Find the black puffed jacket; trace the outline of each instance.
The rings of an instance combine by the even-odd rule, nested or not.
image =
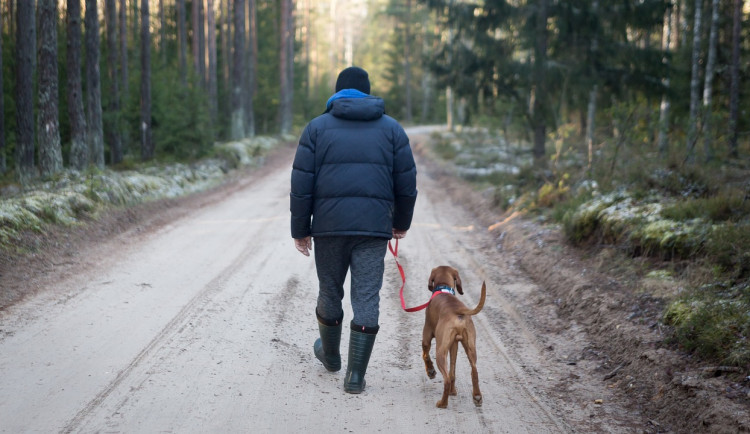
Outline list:
[[[391,238],[393,229],[409,230],[417,195],[416,182],[416,169],[412,152],[406,133],[396,120],[385,114],[384,103],[381,98],[369,96],[362,98],[346,98],[333,101],[329,110],[311,121],[302,133],[293,164],[290,199],[292,238],[357,235]]]

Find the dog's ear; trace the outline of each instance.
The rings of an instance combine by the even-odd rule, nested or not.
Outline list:
[[[428,290],[432,292],[434,289],[434,279],[436,272],[437,268],[433,268],[429,277],[428,282]]]
[[[453,269],[454,275],[453,274],[455,286],[459,294],[463,295],[463,292],[461,279],[459,274],[457,270]]]

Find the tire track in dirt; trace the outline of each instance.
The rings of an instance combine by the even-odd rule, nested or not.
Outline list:
[[[214,296],[222,290],[226,281],[237,272],[257,250],[254,245],[248,245],[236,259],[224,269],[183,307],[145,347],[128,363],[126,367],[119,371],[113,380],[90,401],[62,428],[62,432],[69,433],[77,430],[87,416],[92,412],[117,388],[129,377],[131,373],[153,353],[163,346],[167,341],[180,332],[191,319],[200,315],[212,301]]]

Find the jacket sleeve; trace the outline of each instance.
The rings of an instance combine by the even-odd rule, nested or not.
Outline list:
[[[400,230],[408,230],[411,224],[417,195],[416,178],[417,173],[412,150],[410,146],[408,137],[403,129],[399,125],[395,134],[393,180],[395,205],[393,219],[393,228]]]
[[[315,147],[313,139],[311,135],[311,128],[309,124],[303,132],[300,139],[293,164],[291,179],[290,206],[291,216],[291,236],[296,239],[307,237],[311,234],[311,221],[313,205],[313,195],[315,180]]]

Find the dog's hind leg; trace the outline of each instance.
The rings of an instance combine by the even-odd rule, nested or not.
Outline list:
[[[448,368],[446,365],[448,353],[446,346],[438,343],[436,351],[436,360],[437,366],[443,377],[443,391],[441,399],[435,404],[439,408],[447,408],[448,400],[448,395],[450,394],[451,380]]]
[[[457,359],[458,346],[458,342],[453,342],[450,348],[450,385],[449,394],[454,396],[457,395],[455,384],[456,377],[455,375]]]
[[[476,344],[474,340],[467,342],[463,342],[464,348],[468,357],[471,368],[472,388],[472,395],[475,406],[480,407],[482,404],[482,395],[479,387],[478,372],[476,367],[477,357],[476,348]]]
[[[426,326],[423,331],[422,348],[422,357],[424,362],[427,375],[431,379],[435,378],[436,372],[432,361],[430,357],[429,353],[431,346],[431,342],[433,338],[432,330],[428,330]]]

